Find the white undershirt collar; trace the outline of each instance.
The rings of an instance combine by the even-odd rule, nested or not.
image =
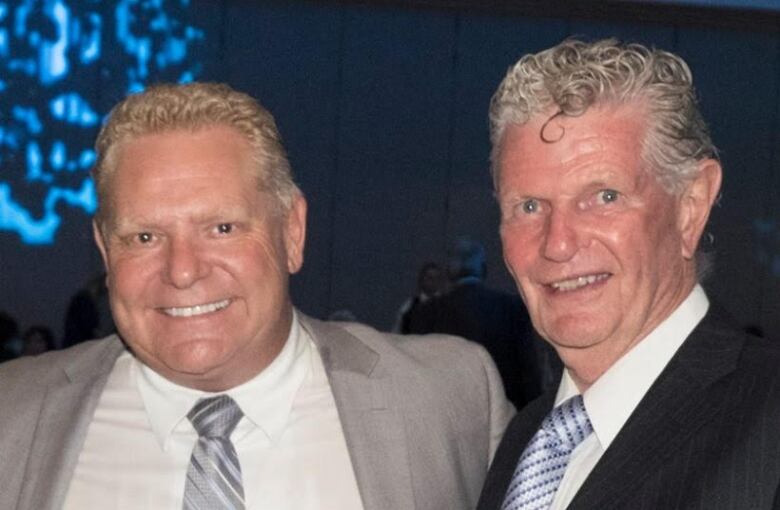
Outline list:
[[[583,399],[596,436],[604,450],[609,446],[649,389],[691,332],[706,314],[709,306],[709,301],[700,285],[696,285],[689,295],[668,318],[616,362],[583,393]],[[565,368],[555,400],[556,406],[565,400],[580,393],[569,372]]]
[[[230,395],[240,407],[248,420],[257,427],[273,442],[277,442],[285,428],[295,396],[303,381],[311,361],[311,344],[301,338],[304,333],[294,312],[289,335],[280,353],[263,371],[252,379],[223,393]],[[220,394],[204,392],[175,384],[134,358],[130,369],[132,378],[137,385],[153,432],[159,445],[164,451],[168,450],[171,436],[175,430],[193,428],[185,416],[199,398]],[[238,440],[247,432],[246,419],[239,423],[233,438]]]

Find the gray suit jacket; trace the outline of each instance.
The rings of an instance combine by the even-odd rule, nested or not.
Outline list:
[[[321,322],[299,314],[304,328],[310,333],[323,359],[336,402],[365,510],[462,510],[474,509],[493,453],[513,411],[504,396],[498,374],[484,349],[453,337],[392,337],[362,325]],[[52,510],[61,508],[92,416],[114,362],[126,347],[114,336],[65,350],[0,365],[0,510]]]

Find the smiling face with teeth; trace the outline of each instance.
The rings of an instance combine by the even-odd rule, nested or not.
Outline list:
[[[289,212],[282,212],[273,194],[259,189],[250,146],[238,131],[223,125],[194,130],[183,130],[138,136],[117,147],[116,169],[109,186],[110,215],[101,232],[96,226],[96,239],[107,268],[112,311],[121,336],[141,361],[174,383],[209,391],[223,391],[254,377],[274,359],[288,337],[292,314],[288,291],[288,275],[300,269],[305,233],[305,200],[298,196]]]
[[[578,117],[538,115],[525,124],[509,126],[504,135],[498,162],[497,195],[501,210],[501,233],[505,261],[519,288],[538,332],[554,346],[582,390],[596,380],[607,368],[664,320],[687,296],[696,282],[694,252],[719,186],[720,168],[713,160],[702,162],[702,174],[679,196],[669,194],[643,166],[640,157],[647,116],[641,104],[594,107]]]

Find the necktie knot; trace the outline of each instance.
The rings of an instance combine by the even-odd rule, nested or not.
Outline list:
[[[543,421],[541,428],[549,434],[553,440],[558,442],[557,448],[553,447],[562,451],[571,451],[594,430],[587,414],[582,396],[578,395],[565,401],[550,412]]]
[[[526,447],[519,460],[502,506],[502,510],[547,510],[552,503],[558,487],[564,475],[572,452],[593,430],[585,408],[582,396],[578,395],[567,400],[550,412],[542,422],[541,427]]]
[[[219,396],[208,398],[198,400],[190,411],[187,416],[200,437],[205,438],[228,438],[236,426],[243,416],[243,412],[233,399],[227,395],[219,395]]]

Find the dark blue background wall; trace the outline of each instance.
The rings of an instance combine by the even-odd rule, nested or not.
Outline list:
[[[725,177],[722,200],[712,218],[716,270],[704,286],[730,309],[742,324],[760,324],[767,332],[780,335],[780,150],[780,38],[778,30],[724,27],[670,20],[645,23],[637,19],[601,19],[559,15],[547,18],[513,13],[463,9],[419,9],[303,2],[200,1],[178,14],[206,34],[205,42],[191,49],[203,64],[198,79],[225,81],[259,98],[277,117],[298,180],[310,203],[309,232],[304,269],[293,281],[295,300],[304,311],[320,317],[345,307],[376,327],[389,328],[398,305],[413,289],[416,270],[426,259],[443,260],[447,241],[465,233],[484,241],[489,253],[489,282],[498,288],[514,288],[503,266],[488,167],[487,104],[506,69],[523,54],[544,49],[573,34],[592,38],[610,36],[652,44],[681,54],[691,65],[716,144],[722,149]],[[64,224],[54,246],[26,247],[13,232],[0,232],[0,307],[20,317],[23,327],[39,321],[59,329],[69,294],[101,268],[92,244],[87,213],[61,207]],[[108,59],[102,68],[83,78],[84,93],[106,109],[126,93]]]

